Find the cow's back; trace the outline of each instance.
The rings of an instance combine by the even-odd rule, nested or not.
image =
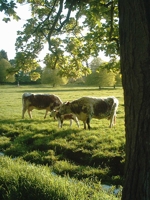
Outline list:
[[[55,107],[55,105],[58,105],[59,107],[60,103],[60,102],[57,97],[58,96],[46,94],[33,94],[35,95],[31,95],[28,99],[29,103],[30,101],[30,106],[33,106],[39,109],[44,109],[50,106],[51,107]]]
[[[26,106],[31,107],[31,106],[37,109],[47,109],[45,108],[50,107],[50,109],[52,109],[62,104],[62,102],[58,96],[51,94],[36,94],[28,93],[24,93],[22,99],[23,97],[24,104],[26,104]]]

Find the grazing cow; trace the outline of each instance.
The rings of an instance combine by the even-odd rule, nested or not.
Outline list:
[[[54,110],[50,113],[50,116],[55,118],[56,117],[58,121],[58,127],[62,127],[64,119],[65,120],[70,120],[70,127],[72,124],[72,120],[74,120],[79,128],[79,122],[77,117],[73,114],[72,113],[61,115],[60,114],[58,111]]]
[[[115,123],[116,119],[116,113],[119,103],[118,99],[114,97],[82,97],[78,99],[71,102],[67,102],[60,105],[59,110],[58,110],[61,115],[69,113],[73,113],[77,116],[79,120],[83,121],[84,125],[84,129],[86,129],[86,124],[88,125],[88,129],[90,129],[90,122],[92,118],[101,119],[106,118],[110,120],[110,126],[108,127],[112,127]]]
[[[58,96],[51,94],[38,94],[28,93],[24,93],[22,96],[22,118],[23,120],[24,116],[25,113],[27,109],[28,111],[29,117],[32,118],[31,111],[34,109],[41,110],[45,109],[46,111],[44,118],[45,119],[47,115],[48,111],[50,111],[56,108],[62,104],[62,102]]]

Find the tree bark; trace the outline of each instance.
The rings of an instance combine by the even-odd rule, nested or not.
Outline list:
[[[119,0],[119,20],[120,42],[120,49],[121,65],[122,79],[124,91],[125,113],[126,141],[126,161],[124,181],[123,191],[122,196],[122,200],[150,200],[150,0]]]

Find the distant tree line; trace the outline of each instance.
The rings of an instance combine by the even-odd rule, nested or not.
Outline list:
[[[35,62],[36,66],[34,68],[30,67],[30,63],[29,62],[28,70],[26,69],[24,70],[22,66],[17,65],[21,65],[21,61],[22,57],[20,56],[12,60],[8,60],[7,52],[1,49],[0,54],[0,84],[15,84],[19,86],[20,84],[24,85],[29,84],[48,84],[54,87],[58,85],[64,85],[68,83],[75,83],[75,82],[84,84],[90,86],[98,86],[99,88],[111,86],[115,87],[116,86],[121,86],[121,77],[119,71],[119,67],[118,70],[115,66],[115,70],[111,70],[107,69],[108,67],[107,68],[108,63],[105,63],[102,59],[98,57],[93,59],[89,66],[89,70],[88,68],[89,73],[79,78],[75,76],[75,77],[70,76],[71,72],[71,68],[69,73],[68,74],[64,72],[63,74],[60,68],[51,69],[50,62],[45,62],[45,67],[43,68],[37,63]]]

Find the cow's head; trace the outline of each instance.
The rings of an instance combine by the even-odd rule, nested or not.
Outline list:
[[[71,105],[70,107],[71,103],[67,101],[68,102],[65,102],[61,105],[60,105],[58,110],[61,115],[69,113],[71,113],[71,109],[70,111]]]
[[[56,110],[52,110],[50,113],[50,117],[56,117],[57,110],[56,112]]]

